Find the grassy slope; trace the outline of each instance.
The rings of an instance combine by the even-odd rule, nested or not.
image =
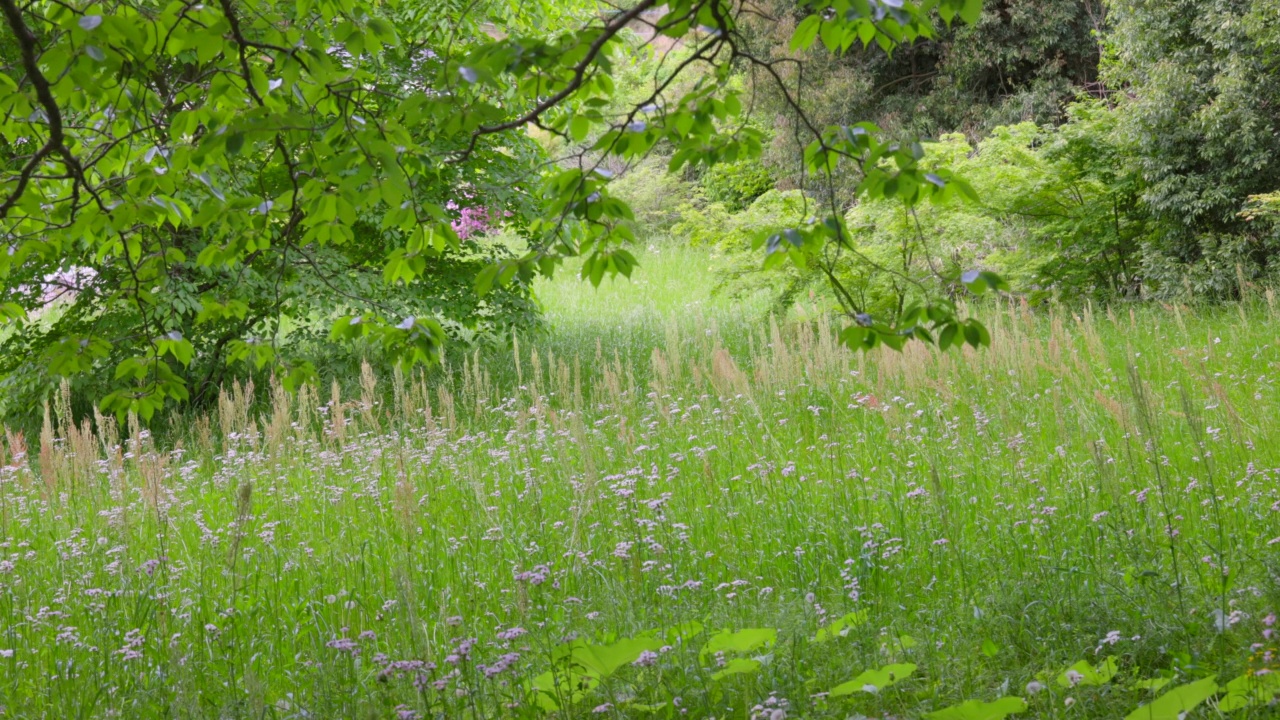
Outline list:
[[[538,287],[554,327],[551,336],[523,342],[516,359],[454,358],[450,382],[433,387],[368,377],[366,398],[279,400],[272,415],[251,419],[233,393],[210,423],[193,425],[182,454],[159,453],[144,438],[81,437],[31,442],[41,473],[8,455],[0,461],[0,519],[6,562],[0,574],[0,701],[12,716],[396,717],[541,717],[524,683],[540,682],[562,717],[648,716],[636,706],[668,703],[656,716],[744,718],[768,698],[789,701],[789,717],[916,716],[964,700],[1023,695],[1032,717],[1122,717],[1151,696],[1127,685],[1190,661],[1175,685],[1215,672],[1221,683],[1266,660],[1249,655],[1280,595],[1275,539],[1280,533],[1277,318],[1266,306],[1193,315],[1152,308],[1084,316],[993,312],[994,348],[983,352],[850,355],[838,348],[825,324],[785,328],[752,319],[759,307],[709,297],[705,257],[691,250],[646,256],[636,282],[589,292],[569,279]],[[582,697],[534,678],[552,667],[568,635],[603,644],[652,630],[670,647],[651,668],[623,666]],[[736,654],[699,653],[713,629],[776,628],[777,643],[742,653],[748,672],[711,679]],[[889,661],[915,664],[913,676],[891,687],[836,700],[823,692]],[[1054,679],[1071,662],[1117,656],[1119,675],[1104,686],[1063,688]],[[814,644],[819,627],[849,613],[861,613],[843,637]],[[708,630],[681,641],[675,628],[689,620]],[[1033,695],[1023,689],[1040,674],[1048,689]],[[1232,717],[1263,717],[1255,707]]]

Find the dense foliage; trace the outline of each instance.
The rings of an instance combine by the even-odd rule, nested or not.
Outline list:
[[[251,0],[157,4],[144,0],[20,5],[2,0],[9,50],[2,75],[6,166],[0,172],[0,222],[10,250],[0,258],[10,328],[3,347],[11,389],[27,386],[36,398],[54,376],[93,377],[105,411],[149,417],[168,400],[208,398],[229,361],[271,370],[291,389],[317,375],[290,328],[330,322],[332,339],[364,342],[401,364],[437,360],[445,334],[438,315],[467,323],[519,298],[479,305],[447,301],[452,266],[485,261],[475,283],[482,294],[553,270],[562,256],[585,256],[582,276],[598,283],[607,273],[631,274],[632,210],[610,192],[605,160],[635,161],[662,145],[673,169],[710,166],[759,156],[764,133],[744,122],[744,93],[733,73],[746,66],[773,77],[787,95],[775,61],[751,54],[739,18],[757,11],[733,0],[683,0],[663,5],[645,0],[593,20],[572,5],[477,4]],[[804,158],[810,172],[861,176],[860,194],[916,202],[965,190],[944,172],[923,175],[918,148],[879,141],[871,125],[813,128]],[[792,45],[802,51],[818,41],[837,54],[874,41],[882,50],[936,35],[936,26],[979,17],[976,0],[936,0],[888,4],[806,2]],[[898,327],[873,318],[848,294],[838,294],[847,313],[858,321],[851,344],[902,343],[909,338],[984,341],[978,321],[959,318],[947,297],[932,298]],[[640,98],[618,102],[612,72],[631,27],[638,25],[681,46],[681,59],[655,67]],[[849,246],[834,197],[825,219],[773,234],[768,256],[803,263]],[[517,228],[527,247],[503,259],[481,239],[461,238],[455,227],[475,203]],[[382,301],[366,280],[379,268],[386,282],[412,286]],[[527,128],[562,139],[565,154],[548,160]],[[727,176],[726,193],[756,193],[760,178],[746,184]],[[968,279],[977,290],[1001,285],[993,275]],[[51,294],[67,294],[69,307],[49,309]],[[703,71],[695,84],[680,83],[693,67]]]
[[[957,293],[956,274],[973,267],[1004,274],[1029,301],[1224,300],[1277,284],[1280,237],[1273,207],[1280,180],[1280,117],[1275,99],[1280,93],[1280,15],[1274,2],[1187,3],[1119,0],[1109,4],[1020,2],[988,4],[977,24],[960,26],[886,56],[875,52],[806,58],[802,117],[788,112],[788,96],[766,85],[759,96],[761,125],[775,117],[767,160],[777,193],[764,193],[756,207],[711,191],[717,177],[689,178],[678,198],[678,224],[653,228],[717,246],[725,256],[723,286],[740,295],[768,286],[783,310],[799,299],[818,296],[828,307],[841,301],[826,275],[831,274],[865,307],[890,317],[933,293]],[[976,188],[977,203],[912,206],[856,194],[860,178],[814,178],[789,159],[805,117],[839,120],[851,115],[876,118],[903,137],[932,134],[921,166],[950,169]],[[748,247],[752,229],[776,221],[783,197],[794,207],[782,214],[801,219],[834,188],[858,252],[826,267],[797,267],[772,277],[757,277]],[[781,58],[793,53],[784,28],[759,22],[753,39]],[[1019,25],[1040,28],[993,46],[990,33]],[[933,57],[925,72],[884,69]],[[1007,85],[978,83],[982,77],[1004,77]],[[883,70],[882,91],[868,80]],[[1042,88],[1058,89],[1031,100]]]
[[[1219,297],[1236,295],[1241,272],[1250,280],[1276,280],[1280,236],[1246,225],[1239,215],[1248,196],[1280,189],[1280,71],[1280,5],[1274,0],[1219,0],[1212,3],[1139,0],[1112,1],[1105,78],[1119,96],[1121,137],[1142,180],[1141,205],[1159,224],[1144,247],[1144,275],[1154,291],[1164,296],[1180,294],[1188,283],[1193,292]]]
[[[998,125],[1020,122],[1054,123],[1063,119],[1063,105],[1081,91],[1097,92],[1099,39],[1095,33],[1104,23],[1103,5],[1089,0],[1003,0],[985,3],[975,22],[942,28],[936,37],[883,53],[870,48],[839,55],[805,53],[805,87],[799,99],[818,125],[872,121],[899,139],[934,138],[953,131],[982,136]],[[760,105],[763,113],[783,121],[767,159],[781,173],[794,175],[797,166],[791,158],[792,130],[785,99],[773,88],[762,83]],[[791,0],[770,0],[769,7],[787,20],[781,23],[761,22],[752,24],[753,41],[775,57],[795,57],[789,44],[791,27],[802,19]]]

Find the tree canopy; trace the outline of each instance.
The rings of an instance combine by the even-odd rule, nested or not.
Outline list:
[[[569,256],[583,256],[582,275],[592,281],[632,270],[630,208],[611,193],[606,157],[635,162],[661,145],[671,152],[670,169],[757,157],[763,133],[742,119],[750,99],[732,74],[744,68],[774,82],[809,136],[804,158],[810,173],[856,178],[857,194],[916,202],[970,192],[946,171],[923,172],[919,144],[882,141],[871,123],[816,126],[802,113],[788,68],[798,58],[754,56],[742,29],[760,10],[737,0],[641,0],[599,15],[592,4],[378,2],[373,0],[268,0],[0,3],[7,30],[0,96],[5,112],[0,127],[0,223],[9,252],[0,254],[7,363],[36,365],[40,379],[89,374],[114,378],[100,392],[104,410],[150,416],[166,402],[206,394],[229,362],[271,367],[293,387],[316,373],[290,330],[320,318],[331,320],[329,339],[364,341],[400,363],[433,362],[446,338],[441,318],[483,314],[486,303],[520,303],[521,294],[500,295]],[[886,52],[980,15],[978,0],[804,2],[789,48],[797,53],[819,43],[835,54],[870,45]],[[886,325],[845,292],[839,296],[853,323],[845,340],[855,347],[902,343],[911,338],[980,344],[987,336],[977,321],[958,318],[951,300],[941,296]],[[826,267],[833,256],[853,252],[835,194],[801,226],[772,229],[758,239],[769,264],[785,260]],[[677,43],[685,52],[656,64],[641,100],[620,102],[611,75],[635,28]],[[528,246],[517,254],[494,249],[466,231],[470,200],[521,234]],[[484,300],[438,302],[450,281],[470,274]],[[566,152],[552,158],[528,130],[562,138]],[[998,277],[976,271],[962,279],[975,290],[1002,286]],[[56,315],[45,310],[59,296],[66,307]]]

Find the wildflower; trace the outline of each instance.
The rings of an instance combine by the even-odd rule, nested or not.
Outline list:
[[[1084,677],[1081,673],[1073,669],[1069,669],[1064,673],[1070,685],[1074,687],[1082,681]]]
[[[491,679],[505,672],[520,659],[519,653],[508,653],[499,657],[498,661],[492,665],[486,666],[482,665],[479,667],[487,679]]]
[[[14,654],[14,649],[0,649],[0,658],[12,658]]]
[[[1044,690],[1045,686],[1040,682],[1033,680],[1026,685],[1026,693],[1029,695],[1035,695]]]
[[[515,575],[515,579],[519,582],[526,582],[535,586],[540,585],[546,581],[550,575],[550,570],[548,566],[544,565],[540,565],[530,570],[521,572]]]
[[[507,630],[502,631],[497,634],[498,638],[505,641],[514,640],[528,633],[525,629],[518,627],[514,627]]]
[[[336,650],[340,652],[344,652],[354,656],[360,654],[360,649],[356,642],[348,638],[342,638],[340,637],[326,642],[326,647]]]
[[[1069,696],[1064,699],[1064,706],[1068,708],[1075,704],[1075,699]]]
[[[120,655],[122,660],[129,661],[139,659],[143,657],[140,649],[145,642],[145,638],[139,629],[129,630],[124,637],[125,643],[123,647],[115,652]]]
[[[602,714],[610,711],[614,706],[610,703],[605,703],[595,707],[592,712],[596,714]]]
[[[785,698],[780,699],[772,695],[762,703],[755,705],[751,710],[750,720],[786,720],[789,703]]]
[[[656,664],[659,658],[659,655],[652,651],[646,650],[641,652],[639,657],[631,664],[638,667],[650,667]]]

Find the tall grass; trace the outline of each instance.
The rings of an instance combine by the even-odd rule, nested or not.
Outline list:
[[[704,255],[674,251],[645,259],[655,273],[588,295],[572,281],[538,287],[553,329],[548,337],[523,339],[505,359],[457,353],[439,378],[362,376],[359,394],[333,388],[274,393],[267,412],[254,412],[249,388],[227,388],[214,415],[192,424],[176,447],[157,447],[142,427],[101,417],[72,422],[66,398],[54,403],[40,438],[7,434],[0,453],[0,702],[11,717],[768,717],[916,717],[961,702],[1021,695],[1033,717],[1123,717],[1161,691],[1271,668],[1269,611],[1280,604],[1280,433],[1276,379],[1280,320],[1267,304],[1202,312],[1165,308],[1035,312],[1016,304],[986,310],[994,340],[990,350],[941,353],[923,347],[856,355],[839,348],[831,323],[759,319],[759,307],[709,296]],[[850,694],[828,692],[890,662],[897,676],[862,683]],[[1233,717],[1265,717],[1268,686]],[[1221,692],[1193,712],[1210,718],[1232,706]],[[582,648],[623,658],[590,672]]]

